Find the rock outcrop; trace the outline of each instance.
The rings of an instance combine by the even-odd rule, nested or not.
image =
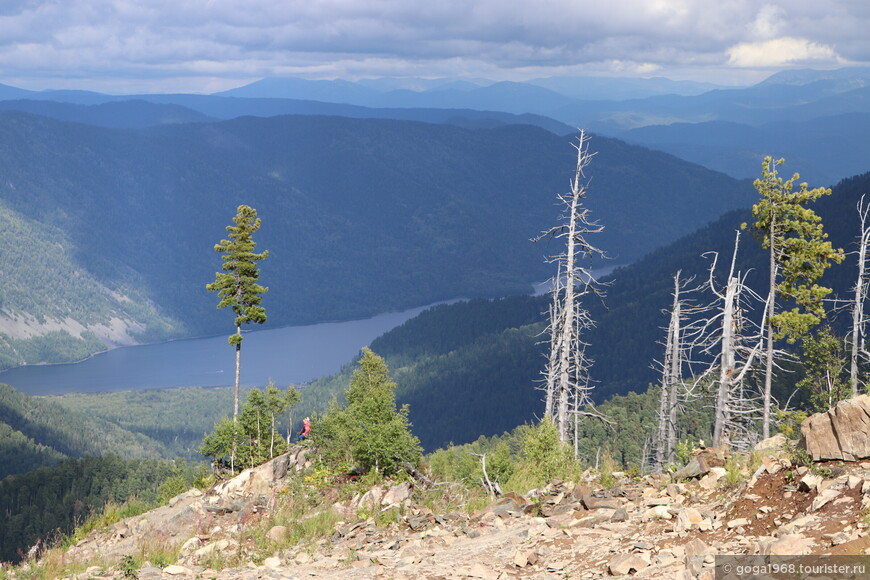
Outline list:
[[[814,414],[801,424],[801,438],[799,447],[807,451],[814,461],[835,460],[853,461],[870,457],[870,396],[862,395],[851,399],[839,402],[836,406],[823,413]]]

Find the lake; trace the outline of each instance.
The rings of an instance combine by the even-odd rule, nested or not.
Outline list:
[[[227,335],[118,348],[96,355],[82,362],[68,364],[23,366],[0,372],[0,383],[8,383],[21,392],[32,395],[55,395],[73,392],[88,393],[191,386],[231,386],[234,382],[234,349],[227,344]],[[280,387],[307,382],[336,372],[376,338],[433,305],[429,305],[404,311],[378,315],[368,319],[245,332],[241,355],[241,382],[243,386],[265,386],[270,378]],[[620,265],[610,265],[592,271],[597,278],[607,274]],[[535,285],[535,295],[549,291],[549,281]]]
[[[223,336],[181,340],[156,344],[118,348],[96,355],[79,363],[17,367],[0,373],[0,383],[8,383],[19,391],[31,395],[54,395],[72,392],[103,392],[189,386],[231,386],[234,382],[234,349],[227,343],[227,334]],[[430,306],[425,306],[401,312],[383,314],[364,320],[319,324],[246,332],[241,351],[241,383],[245,386],[265,386],[270,378],[280,387],[308,382],[316,378],[337,372],[375,338],[415,316]]]

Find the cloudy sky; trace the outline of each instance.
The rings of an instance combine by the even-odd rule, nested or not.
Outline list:
[[[496,80],[517,80],[558,75],[658,76],[733,84],[750,84],[784,68],[828,68],[870,64],[870,3],[866,0],[445,0],[0,0],[0,83],[32,89],[75,88],[114,92],[215,92],[269,76],[354,79],[381,76],[486,78]]]

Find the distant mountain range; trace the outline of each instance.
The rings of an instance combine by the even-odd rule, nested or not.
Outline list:
[[[846,176],[863,172],[870,168],[867,136],[870,132],[870,112],[852,112],[797,121],[777,121],[755,126],[733,122],[713,121],[698,123],[678,123],[643,127],[621,133],[620,137],[628,142],[652,147],[739,178],[753,178],[760,174],[760,159],[767,155],[786,157],[788,164],[813,186],[821,185],[830,186]]]
[[[552,77],[520,82],[495,82],[483,80],[419,79],[310,80],[294,78],[269,78],[213,95],[154,94],[117,96],[84,91],[31,91],[0,85],[0,108],[14,108],[58,118],[112,127],[139,127],[151,124],[234,118],[242,115],[269,116],[288,114],[335,115],[358,118],[386,118],[450,124],[473,128],[520,123],[533,124],[562,135],[581,128],[658,149],[738,178],[755,177],[759,158],[765,154],[790,159],[806,178],[828,185],[867,169],[864,139],[870,107],[870,67],[850,67],[836,70],[797,70],[780,72],[755,85],[735,88],[657,78]],[[824,140],[826,147],[811,147],[818,140]],[[729,135],[723,143],[721,131]]]

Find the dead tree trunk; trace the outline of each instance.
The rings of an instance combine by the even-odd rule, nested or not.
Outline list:
[[[667,332],[662,374],[659,416],[658,421],[658,439],[655,472],[661,473],[665,464],[672,460],[676,442],[676,426],[677,388],[674,369],[680,369],[676,361],[680,358],[676,351],[679,343],[680,294],[680,271],[674,277],[673,303]]]
[[[870,207],[864,205],[864,195],[857,206],[861,223],[861,233],[858,252],[858,275],[854,290],[855,294],[852,311],[851,348],[850,361],[850,381],[853,397],[858,396],[859,387],[858,368],[860,356],[864,349],[864,303],[867,291],[867,250],[870,243],[870,228],[867,224],[868,213],[870,213]]]
[[[772,319],[775,314],[776,288],[777,265],[776,258],[776,238],[774,234],[776,230],[776,220],[775,216],[771,219],[769,240],[770,248],[769,279],[769,292],[765,312],[763,326],[766,333],[765,367],[764,386],[762,402],[762,440],[770,437],[772,386],[774,347],[774,331]]]
[[[547,366],[546,375],[545,408],[544,417],[554,417],[554,411],[556,392],[556,372],[560,348],[558,343],[561,333],[558,329],[561,319],[559,312],[559,298],[561,291],[557,288],[560,283],[560,274],[554,280],[552,292],[553,300],[549,309],[550,349]]]
[[[719,383],[716,398],[713,442],[714,448],[722,445],[725,426],[731,419],[731,409],[730,400],[733,384],[732,380],[735,371],[734,316],[734,310],[738,281],[735,277],[729,276],[723,303],[722,320],[722,328]]]
[[[551,310],[550,339],[551,350],[547,372],[547,390],[545,408],[546,415],[554,417],[559,431],[561,441],[569,440],[571,412],[570,405],[572,396],[579,396],[574,392],[590,388],[588,380],[577,381],[579,363],[585,372],[587,362],[578,351],[582,350],[582,332],[591,325],[591,320],[582,305],[581,297],[589,293],[601,294],[590,268],[581,265],[581,260],[591,260],[595,255],[602,256],[603,252],[590,244],[586,239],[587,234],[599,232],[604,228],[590,219],[589,210],[582,206],[586,191],[584,170],[589,164],[593,155],[588,152],[588,137],[581,131],[577,146],[577,165],[570,192],[558,196],[564,207],[563,223],[543,233],[537,240],[547,237],[565,239],[566,251],[553,259],[558,265],[558,272],[553,284],[554,300]]]
[[[746,346],[745,327],[749,324],[741,314],[746,308],[743,296],[748,293],[750,299],[760,302],[760,297],[746,287],[740,274],[735,274],[740,235],[738,231],[735,241],[734,250],[724,291],[717,290],[714,278],[717,259],[715,255],[710,269],[709,286],[721,305],[716,306],[717,314],[710,318],[708,325],[711,329],[705,352],[717,355],[719,376],[715,399],[713,445],[719,448],[732,438],[732,432],[736,427],[735,414],[740,416],[740,424],[746,423],[746,417],[758,408],[746,399],[743,381],[747,373],[752,367],[761,345],[763,333],[753,331],[748,341],[751,346]],[[711,372],[715,367],[716,363],[711,363]]]
[[[655,448],[654,470],[660,473],[666,464],[674,460],[678,434],[677,423],[681,399],[689,395],[684,384],[684,366],[692,367],[692,351],[697,347],[700,328],[691,320],[703,310],[694,304],[689,297],[703,287],[688,288],[693,279],[681,279],[681,270],[674,277],[673,298],[666,335],[664,356],[661,366],[661,388],[657,438]]]

